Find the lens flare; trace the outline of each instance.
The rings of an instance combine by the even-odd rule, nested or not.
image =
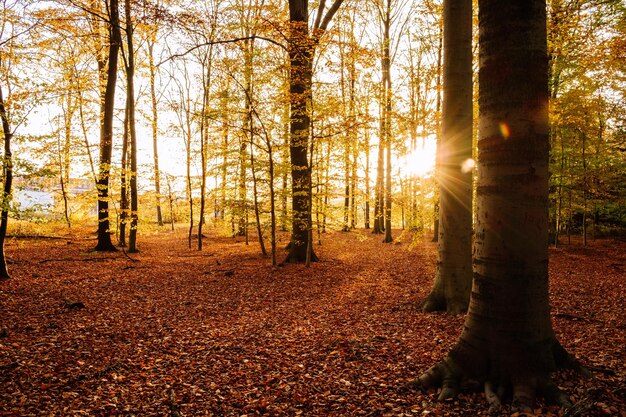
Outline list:
[[[508,139],[510,136],[510,130],[509,126],[505,123],[501,122],[499,125],[500,132],[502,136],[504,139]]]
[[[461,171],[464,173],[468,173],[472,171],[476,166],[476,162],[471,158],[469,158],[462,163],[461,167]]]

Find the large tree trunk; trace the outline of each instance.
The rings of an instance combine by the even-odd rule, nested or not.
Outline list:
[[[289,68],[290,98],[290,151],[292,186],[292,235],[286,262],[307,262],[317,260],[312,243],[312,207],[311,168],[308,158],[310,146],[311,124],[309,108],[312,104],[312,82],[314,53],[320,37],[326,30],[330,22],[344,0],[335,0],[326,11],[326,0],[319,1],[312,36],[309,32],[308,23],[309,18],[308,7],[308,0],[289,0],[290,25],[289,40],[289,54],[290,64]]]
[[[95,250],[100,251],[116,251],[111,239],[110,230],[109,205],[109,182],[113,136],[114,103],[116,86],[119,49],[122,43],[119,18],[118,0],[110,0],[109,5],[110,22],[109,27],[109,43],[107,78],[103,104],[103,119],[100,138],[100,161],[97,185],[98,199],[98,220],[97,243]]]
[[[472,0],[445,0],[443,4],[444,8],[444,32],[442,133],[438,151],[439,157],[438,179],[440,187],[439,212],[438,260],[434,286],[423,306],[424,311],[444,310],[452,314],[459,314],[467,311],[472,280],[472,171],[464,168],[464,163],[472,158],[472,123],[473,119],[472,102]]]
[[[445,359],[418,379],[422,386],[443,385],[440,400],[455,397],[460,379],[471,378],[485,382],[486,395],[493,407],[498,407],[502,393],[512,392],[514,408],[530,412],[536,393],[542,393],[562,404],[567,404],[568,400],[550,381],[549,374],[557,368],[575,363],[556,340],[550,320],[548,290],[548,110],[545,0],[514,0],[507,2],[492,0],[479,0],[480,40],[480,113],[478,151],[477,219],[475,241],[474,279],[470,307],[460,339]]]
[[[309,239],[309,229],[312,223],[309,193],[311,182],[311,170],[308,159],[310,124],[309,106],[311,101],[312,69],[314,46],[308,30],[308,0],[289,1],[291,27],[290,32],[289,52],[290,62],[290,100],[291,108],[290,131],[290,151],[292,186],[292,233],[287,262],[306,262],[307,248],[312,249],[308,243]],[[312,252],[310,260],[315,260],[316,256]]]

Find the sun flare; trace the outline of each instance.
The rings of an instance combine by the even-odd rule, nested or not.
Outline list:
[[[436,139],[433,137],[429,137],[424,141],[423,146],[419,146],[419,147],[405,156],[403,174],[418,177],[428,177],[433,173],[435,165],[436,153]]]

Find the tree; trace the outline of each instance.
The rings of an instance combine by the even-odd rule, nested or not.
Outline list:
[[[133,37],[134,29],[131,14],[131,9],[130,0],[125,0],[125,9],[127,45],[126,67],[127,89],[128,100],[127,98],[128,131],[130,142],[130,153],[129,157],[130,163],[130,179],[129,177],[131,202],[130,213],[131,221],[129,235],[129,252],[133,253],[138,251],[136,244],[138,221],[137,169],[137,141],[135,115],[135,95],[134,91],[135,57],[135,52],[133,42]]]
[[[0,86],[0,115],[2,126],[2,132],[4,143],[3,168],[3,185],[2,196],[0,200],[1,205],[0,212],[0,280],[10,278],[4,250],[4,246],[8,224],[8,215],[12,189],[13,167],[11,147],[11,140],[13,133],[11,130],[2,92],[2,88]]]
[[[386,0],[385,5],[378,5],[378,13],[383,25],[382,53],[381,66],[382,73],[381,88],[381,106],[380,138],[379,147],[384,147],[386,152],[384,180],[380,179],[380,185],[384,190],[381,194],[380,210],[382,214],[379,221],[384,223],[384,237],[383,242],[388,243],[392,243],[391,224],[391,127],[392,98],[391,65],[391,38],[390,31],[393,18],[392,15],[392,0]],[[382,158],[379,157],[378,164],[383,165]],[[382,168],[377,172],[382,173]],[[379,149],[379,155],[383,154]]]
[[[111,169],[111,162],[113,138],[113,128],[114,106],[119,49],[122,43],[119,14],[118,0],[109,0],[108,8],[109,14],[109,22],[108,29],[109,35],[108,64],[106,84],[103,102],[103,118],[100,137],[100,160],[97,184],[98,200],[98,220],[97,243],[95,250],[100,251],[116,251],[111,239],[110,232],[109,203],[109,177]]]
[[[439,199],[438,261],[434,285],[422,308],[426,311],[445,310],[452,314],[459,314],[467,311],[472,280],[472,177],[471,170],[466,168],[466,162],[472,158],[472,124],[473,120],[472,71],[472,0],[443,0],[444,17],[443,50],[443,86],[442,135],[438,150],[440,160],[438,175],[440,188]]]
[[[475,241],[474,280],[469,310],[461,336],[446,358],[413,382],[424,387],[443,385],[439,400],[456,397],[460,380],[469,378],[484,382],[486,396],[493,407],[498,407],[503,394],[512,390],[514,408],[530,412],[537,392],[565,406],[569,401],[550,380],[549,374],[557,368],[580,366],[556,340],[549,315],[547,238],[548,232],[548,63],[546,49],[546,5],[544,0],[516,0],[508,2],[479,0],[479,83],[480,89],[479,114],[477,213]]]
[[[308,259],[316,261],[316,256],[313,251],[311,237],[312,218],[311,205],[311,168],[309,162],[309,153],[311,130],[311,124],[309,110],[312,96],[313,57],[321,36],[326,30],[333,17],[344,0],[335,0],[326,12],[326,0],[320,0],[312,32],[309,32],[308,22],[309,18],[308,0],[289,0],[290,24],[289,38],[290,82],[290,151],[292,186],[292,232],[289,253],[285,262],[304,262]]]
[[[149,78],[150,86],[151,114],[151,125],[153,142],[154,176],[154,180],[156,200],[157,224],[162,227],[163,222],[161,206],[159,157],[158,150],[158,112],[157,105],[158,103],[156,91],[156,77],[157,67],[154,62],[154,47],[156,43],[156,39],[160,23],[155,19],[156,22],[149,35],[146,41],[148,54]]]

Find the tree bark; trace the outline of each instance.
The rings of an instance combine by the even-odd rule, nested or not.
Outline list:
[[[4,181],[1,202],[0,213],[0,280],[10,278],[5,253],[5,242],[8,224],[8,215],[12,189],[13,170],[12,161],[11,141],[13,133],[11,131],[8,117],[4,103],[2,89],[0,86],[0,116],[2,124],[2,130],[4,142],[3,169],[3,173]]]
[[[163,226],[163,221],[161,203],[160,178],[158,147],[158,116],[156,88],[156,67],[154,63],[154,49],[156,33],[154,33],[152,38],[148,40],[147,44],[148,48],[150,91],[151,105],[152,115],[151,122],[153,145],[154,178],[157,218],[157,223],[159,226]]]
[[[434,287],[422,306],[425,311],[446,311],[452,314],[459,314],[467,311],[472,280],[472,172],[462,168],[464,163],[472,157],[472,125],[473,119],[472,86],[472,0],[445,0],[443,4],[444,9],[443,60],[443,96],[441,140],[439,144],[439,163],[438,176],[440,188],[439,204],[438,259]]]
[[[290,14],[289,52],[290,64],[290,104],[291,108],[290,129],[290,153],[292,184],[292,231],[287,262],[306,262],[309,235],[308,231],[312,224],[309,190],[311,182],[311,170],[308,159],[308,150],[310,131],[310,120],[309,109],[312,93],[312,69],[314,48],[308,27],[308,0],[289,0]],[[317,258],[313,255],[312,260]]]
[[[514,408],[524,412],[531,411],[536,393],[543,394],[563,405],[570,403],[549,379],[549,373],[560,367],[579,366],[564,350],[555,338],[550,319],[548,291],[548,108],[545,0],[514,0],[507,2],[492,0],[479,0],[480,39],[480,111],[478,153],[477,219],[475,240],[474,279],[470,307],[461,336],[446,358],[420,377],[416,383],[423,386],[444,385],[439,399],[444,400],[456,396],[460,381],[469,378],[484,382],[486,394],[493,408],[498,408],[504,392],[512,392]]]
[[[138,212],[137,167],[137,145],[135,113],[134,72],[135,72],[133,35],[134,29],[132,25],[130,0],[125,0],[126,25],[127,43],[127,51],[128,57],[127,66],[128,102],[128,124],[130,144],[130,172],[129,179],[131,203],[130,212],[130,219],[131,217],[129,236],[129,253],[138,253],[137,244]]]
[[[437,51],[437,66],[436,89],[436,105],[435,118],[438,124],[441,119],[441,92],[442,78],[443,42],[443,21],[441,21],[439,25],[439,39]],[[434,220],[433,235],[432,242],[438,242],[439,236],[439,226],[440,222],[439,217],[439,192],[440,188],[438,180],[435,189],[435,202],[433,206],[433,216]],[[436,144],[435,179],[439,177],[440,156],[441,142],[441,127],[438,126],[437,131]]]
[[[112,152],[114,107],[119,49],[122,43],[119,16],[119,9],[118,0],[109,0],[109,43],[107,77],[103,105],[103,114],[100,139],[100,161],[97,185],[98,199],[98,226],[96,251],[117,251],[111,240],[110,227],[109,204],[109,184]]]
[[[128,221],[129,208],[128,189],[128,166],[129,126],[128,118],[129,110],[129,103],[130,97],[128,94],[126,98],[123,126],[123,130],[121,154],[120,185],[120,205],[118,231],[118,245],[121,247],[127,247],[126,232],[126,225]]]

